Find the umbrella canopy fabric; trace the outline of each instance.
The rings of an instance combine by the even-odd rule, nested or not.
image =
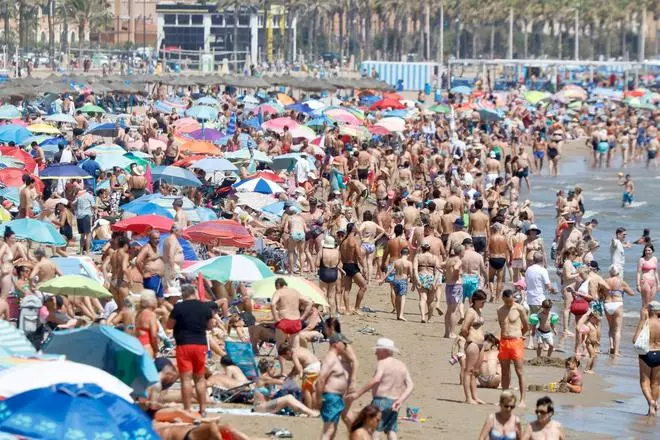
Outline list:
[[[151,419],[136,406],[92,383],[78,384],[60,383],[47,387],[35,389],[16,395],[0,404],[0,431],[21,437],[37,439],[104,439],[143,440],[160,438],[153,429]]]
[[[199,105],[214,106],[219,106],[220,102],[216,99],[210,96],[205,96],[195,101],[195,104]]]
[[[194,274],[201,273],[205,278],[223,283],[227,281],[243,281],[248,282],[257,281],[273,275],[272,271],[260,260],[254,257],[243,255],[228,255],[216,257],[196,263],[183,270],[184,274]]]
[[[20,238],[43,244],[51,245],[59,247],[66,246],[67,241],[51,223],[29,218],[21,218],[0,225],[0,234],[4,234],[5,229],[8,227]]]
[[[24,332],[20,330],[11,322],[0,320],[0,347],[5,353],[3,354],[14,356],[31,356],[36,354],[36,351],[33,345],[27,339]]]
[[[201,124],[196,120],[190,117],[186,117],[178,120],[173,123],[173,125],[176,131],[181,132],[188,133],[197,130],[201,128]]]
[[[53,278],[39,285],[38,290],[42,292],[50,293],[56,295],[64,295],[99,298],[105,298],[112,297],[111,293],[101,284],[97,281],[88,277],[80,275],[65,275]]]
[[[224,157],[229,160],[233,160],[237,161],[242,160],[253,160],[257,162],[261,162],[270,164],[272,161],[270,157],[265,153],[261,151],[257,150],[247,149],[242,149],[237,151],[225,153]]]
[[[167,209],[160,206],[154,203],[145,203],[141,204],[135,205],[129,209],[124,209],[124,211],[132,213],[138,216],[155,215],[165,217],[170,219],[174,219],[174,217]]]
[[[435,113],[448,114],[452,111],[450,107],[446,105],[439,104],[429,107],[429,110]]]
[[[272,181],[276,183],[281,184],[285,182],[285,179],[281,177],[277,174],[271,171],[261,171],[252,177],[259,177]]]
[[[107,112],[102,108],[96,105],[90,104],[92,103],[88,103],[77,109],[83,113],[90,114],[99,113],[103,114]]]
[[[44,120],[51,122],[67,123],[72,124],[77,124],[77,122],[74,117],[68,114],[59,113],[57,114],[50,115],[45,117]]]
[[[249,231],[238,222],[231,220],[214,220],[200,223],[186,228],[183,232],[184,237],[195,243],[200,243],[209,245],[230,246],[242,248],[250,248],[255,245],[255,240]]]
[[[35,188],[37,192],[42,193],[45,187],[42,181],[37,177],[31,174],[26,173],[26,170],[18,168],[11,167],[9,168],[5,168],[0,170],[0,180],[5,186],[10,187],[20,187],[24,184],[23,180],[23,176],[27,174],[35,180]]]
[[[0,119],[7,120],[18,118],[22,116],[21,112],[16,106],[9,104],[4,105],[0,106]]]
[[[102,154],[97,156],[95,160],[99,165],[103,171],[110,170],[116,167],[123,169],[128,169],[132,164],[138,161],[134,159],[131,159],[128,155],[110,154]]]
[[[226,159],[222,158],[211,157],[213,158],[205,158],[194,163],[191,167],[194,168],[200,169],[206,172],[226,171],[239,172],[238,168]]]
[[[214,142],[218,140],[224,136],[224,133],[216,129],[210,128],[201,128],[188,133],[187,132],[187,136],[193,139],[198,140],[205,140],[209,141]]]
[[[456,94],[468,95],[472,94],[472,90],[470,87],[466,86],[457,86],[450,89],[450,92]]]
[[[142,215],[122,220],[112,225],[112,230],[126,232],[131,232],[140,235],[144,235],[153,230],[157,230],[163,232],[170,232],[174,221],[170,218],[164,216],[154,215]]]
[[[172,166],[159,166],[151,168],[152,175],[154,180],[161,180],[169,184],[177,186],[186,186],[197,187],[202,185],[198,178],[189,170]]]
[[[182,151],[186,151],[191,154],[220,155],[220,149],[212,143],[207,141],[201,140],[191,140],[184,143],[181,147]]]
[[[94,263],[92,259],[88,256],[69,256],[67,257],[53,257],[52,260],[56,265],[63,275],[78,275],[90,278],[103,285],[104,281],[102,273]]]
[[[370,106],[370,110],[374,110],[395,109],[393,110],[400,109],[405,109],[406,106],[396,99],[388,98],[384,98],[374,103]]]
[[[142,395],[148,387],[159,382],[159,376],[153,360],[141,344],[138,339],[126,333],[106,325],[97,325],[85,328],[54,332],[46,342],[42,349],[44,353],[65,355],[67,359],[101,369],[111,374],[133,389],[137,393]]]
[[[200,120],[216,120],[218,117],[218,110],[214,107],[203,105],[200,105],[192,107],[185,112],[186,116],[188,116]]]
[[[26,127],[26,129],[34,133],[48,134],[57,135],[61,134],[60,130],[52,125],[44,123],[38,124],[33,124]]]
[[[293,139],[299,138],[303,138],[308,140],[312,140],[317,137],[316,133],[311,128],[304,125],[301,125],[291,130],[291,135]]]
[[[265,130],[270,130],[280,134],[284,132],[284,128],[286,127],[290,130],[292,130],[300,125],[298,122],[288,117],[284,117],[280,118],[272,119],[267,121],[262,124],[262,128]]]
[[[277,275],[257,281],[252,284],[253,294],[253,298],[271,299],[276,291],[275,284],[275,279],[282,278],[287,282],[287,287],[296,290],[304,297],[316,304],[325,306],[329,306],[327,301],[319,285],[301,277],[287,276],[283,276]]]
[[[368,140],[371,136],[367,128],[362,126],[343,125],[339,127],[339,134],[343,135],[356,138],[362,140]]]
[[[397,117],[387,117],[382,119],[375,124],[376,126],[380,126],[385,128],[391,132],[403,132],[405,128],[405,122],[403,118]]]
[[[92,178],[83,169],[75,165],[63,163],[64,164],[53,164],[46,168],[40,172],[40,177],[42,180],[49,179],[87,179]]]
[[[37,166],[36,162],[32,156],[27,152],[19,148],[15,147],[8,146],[0,147],[0,154],[4,157],[11,157],[15,158],[19,160],[25,165],[23,171],[26,171],[30,173],[35,173]]]
[[[66,360],[55,360],[57,361],[24,363],[0,372],[0,397],[6,398],[35,389],[50,386],[58,382],[79,383],[95,383],[103,389],[114,393],[129,402],[133,402],[131,395],[132,389],[117,378],[102,370],[91,366]]]
[[[24,127],[17,125],[11,124],[9,125],[0,126],[0,141],[7,142],[13,142],[16,144],[20,144],[26,139],[32,136],[32,132],[28,130]]]
[[[548,99],[551,95],[550,93],[532,90],[530,91],[525,92],[523,96],[525,100],[527,100],[529,103],[534,105],[545,99]]]
[[[274,182],[267,179],[259,178],[253,178],[240,181],[232,185],[236,191],[241,192],[255,192],[263,194],[277,194],[285,192],[281,186]]]
[[[352,125],[363,125],[363,121],[350,112],[342,108],[335,108],[325,112],[325,116],[332,120],[334,122],[339,122],[346,123]]]
[[[118,145],[114,144],[100,144],[90,148],[85,151],[88,153],[94,152],[97,155],[110,154],[123,155],[127,153],[125,149]]]
[[[168,210],[174,219],[173,201],[180,199],[183,203],[182,209],[186,214],[189,220],[194,223],[200,221],[199,217],[196,211],[195,212],[196,206],[188,197],[170,196],[164,196],[158,193],[153,194],[146,194],[137,199],[123,205],[120,207],[125,211],[131,211],[147,203],[152,203]]]
[[[88,129],[84,134],[89,134],[104,137],[116,137],[119,131],[120,125],[111,122],[109,123],[104,123],[95,125]]]

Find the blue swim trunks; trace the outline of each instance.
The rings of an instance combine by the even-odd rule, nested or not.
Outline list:
[[[633,196],[632,194],[628,192],[624,192],[623,195],[623,201],[624,205],[626,203],[631,204],[633,201]]]
[[[381,419],[376,431],[385,433],[398,431],[398,412],[393,411],[392,407],[394,400],[389,398],[381,397],[374,397],[371,403],[381,410]]]
[[[343,395],[335,393],[323,393],[322,398],[321,417],[324,423],[338,423],[340,417],[345,408],[345,404],[343,399]]]
[[[157,298],[163,298],[164,294],[163,286],[162,284],[162,280],[160,276],[156,274],[150,277],[144,278],[143,283],[143,287],[150,290],[154,291]]]
[[[463,276],[463,298],[469,298],[478,290],[479,286],[479,275],[467,274]]]
[[[391,281],[391,282],[394,292],[397,296],[404,296],[407,294],[408,290],[408,280],[404,279],[395,279]]]
[[[387,276],[385,280],[390,283],[394,280],[394,275],[395,277],[394,271]],[[388,273],[390,272],[392,268],[392,264],[389,264],[386,269],[386,273]]]

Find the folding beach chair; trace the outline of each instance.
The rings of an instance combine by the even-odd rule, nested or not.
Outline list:
[[[239,367],[245,376],[251,380],[258,378],[259,374],[257,367],[257,365],[251,344],[248,342],[239,342],[226,340],[225,343],[225,351],[234,364]]]

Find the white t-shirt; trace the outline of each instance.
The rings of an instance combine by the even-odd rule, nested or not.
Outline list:
[[[616,266],[621,270],[625,265],[624,247],[621,241],[615,237],[612,239],[610,247],[612,265]]]
[[[295,167],[296,179],[297,183],[305,183],[308,179],[308,174],[310,169],[309,162],[305,159],[301,159],[297,161]]]
[[[525,279],[527,287],[527,301],[530,306],[540,306],[545,299],[545,294],[546,286],[550,283],[549,274],[546,268],[538,264],[533,264],[525,271]]]

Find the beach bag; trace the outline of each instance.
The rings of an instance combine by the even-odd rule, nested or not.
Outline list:
[[[21,301],[19,318],[18,323],[18,328],[24,332],[28,336],[39,332],[43,324],[41,323],[40,316],[40,311],[43,305],[43,300],[39,297],[35,295],[28,295]]]
[[[576,316],[580,316],[586,313],[589,309],[589,302],[581,296],[577,296],[571,303],[570,308],[571,313]]]
[[[640,355],[646,355],[650,349],[649,344],[650,332],[648,319],[644,325],[640,332],[640,333],[634,343],[634,348],[636,352]]]

